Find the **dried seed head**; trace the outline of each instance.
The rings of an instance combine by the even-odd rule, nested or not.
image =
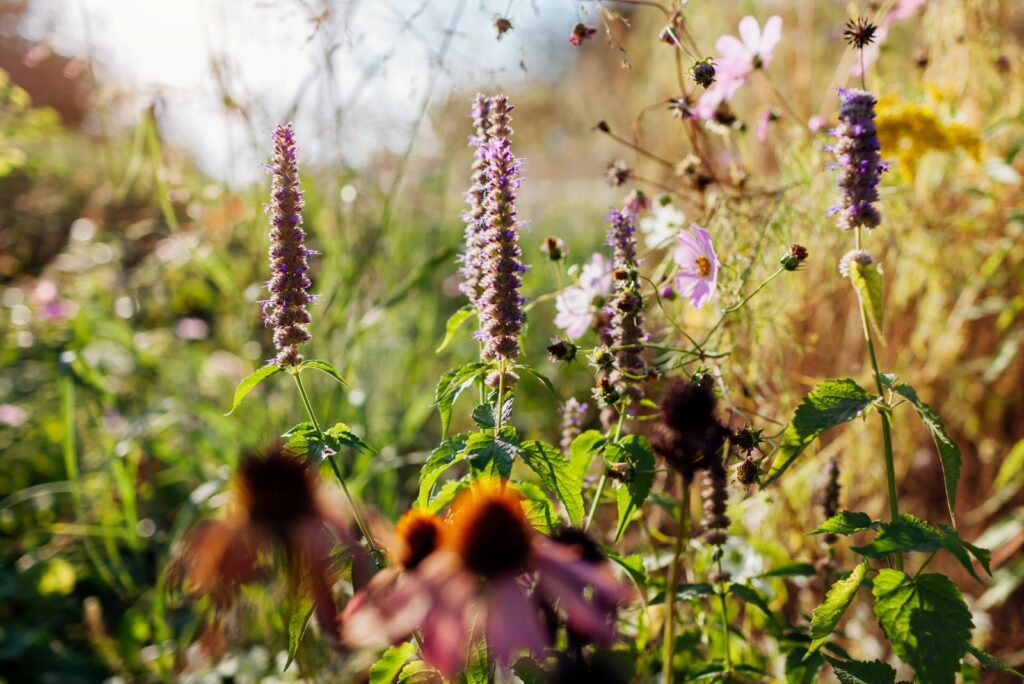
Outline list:
[[[616,187],[623,185],[632,178],[632,172],[624,160],[616,160],[608,164],[605,171],[606,178],[609,184]]]
[[[736,479],[741,485],[748,487],[756,483],[759,476],[759,468],[756,462],[749,456],[745,460],[740,462],[735,468],[735,473]]]
[[[573,361],[576,357],[578,347],[570,341],[559,337],[555,337],[547,348],[549,355],[549,359],[553,362],[561,362],[568,363]]]
[[[806,248],[800,244],[794,243],[789,250],[780,260],[780,264],[788,271],[794,271],[799,269],[808,256],[808,252]]]
[[[690,70],[692,78],[702,87],[707,88],[715,82],[716,70],[711,58],[707,58],[696,62],[692,65]]]
[[[844,37],[849,45],[855,49],[861,50],[875,41],[877,26],[872,23],[863,17],[853,20],[849,20],[845,26]]]

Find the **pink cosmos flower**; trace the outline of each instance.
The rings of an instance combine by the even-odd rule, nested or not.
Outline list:
[[[392,584],[390,591],[356,595],[354,608],[345,612],[343,639],[353,647],[371,647],[404,641],[417,627],[421,633],[422,658],[451,679],[465,666],[469,642],[482,635],[499,664],[507,667],[516,651],[526,650],[539,656],[552,640],[542,616],[552,610],[566,617],[569,627],[581,637],[609,645],[615,636],[613,617],[615,606],[629,598],[629,591],[614,578],[603,559],[593,556],[584,541],[564,543],[538,534],[528,525],[518,492],[498,481],[477,481],[454,502],[450,516],[451,523],[438,548]]]
[[[695,109],[698,118],[706,120],[712,118],[719,105],[731,99],[739,87],[746,83],[748,75],[754,70],[767,67],[772,58],[774,49],[781,39],[782,18],[776,14],[767,20],[762,30],[753,16],[746,16],[740,21],[739,28],[740,38],[730,35],[722,35],[715,44],[719,57],[715,60],[716,82],[703,93]]]
[[[564,331],[570,337],[575,339],[584,335],[591,326],[604,298],[611,292],[612,284],[611,267],[601,254],[594,254],[590,262],[582,267],[577,285],[565,288],[556,298],[556,312],[555,325]]]
[[[676,277],[676,288],[680,294],[689,298],[694,307],[701,308],[711,297],[717,288],[717,279],[720,263],[713,247],[710,234],[703,228],[692,223],[690,229],[681,231],[677,239],[677,246],[673,256],[678,269]]]

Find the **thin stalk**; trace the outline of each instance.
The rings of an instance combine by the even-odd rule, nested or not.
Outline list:
[[[374,557],[374,561],[379,565],[380,557],[380,551],[369,532],[367,526],[340,470],[335,460],[335,454],[326,459],[330,465],[352,509],[354,518],[360,532],[366,540],[369,549]],[[321,443],[325,443],[325,438],[301,379],[300,372],[296,370],[293,375],[302,401],[312,424],[320,437]]]
[[[724,581],[720,583],[719,594],[722,612],[722,623],[725,661],[727,670],[732,670],[731,657],[731,652],[730,633],[727,606],[725,594],[725,585]],[[722,575],[722,570],[721,557],[717,561],[719,575]]]
[[[602,473],[595,491],[595,494],[583,526],[583,532],[588,529],[594,517],[602,494],[607,483],[607,475]],[[612,443],[617,443],[620,437],[627,406],[624,402],[620,407],[619,415],[619,419],[612,437]]]
[[[500,359],[498,363],[498,374],[499,372],[498,384],[497,403],[495,413],[495,437],[499,436],[502,428],[504,383],[505,377],[505,359]]]
[[[690,482],[683,476],[679,502],[680,508],[678,520],[679,526],[675,539],[673,559],[669,569],[668,582],[666,588],[665,600],[668,607],[662,653],[662,684],[671,684],[673,680],[672,663],[674,652],[676,617],[677,588],[679,581],[680,563],[684,547],[684,540],[688,539],[688,519],[690,492]]]

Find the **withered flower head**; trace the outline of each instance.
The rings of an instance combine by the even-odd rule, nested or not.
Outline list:
[[[808,257],[808,250],[802,245],[793,242],[788,252],[780,259],[780,264],[788,271],[794,271],[798,269]]]
[[[721,424],[715,415],[716,401],[709,378],[706,376],[699,381],[689,381],[676,378],[670,380],[666,385],[661,402],[661,418],[652,425],[649,437],[650,443],[656,454],[661,456],[678,472],[688,480],[692,479],[696,471],[709,468],[714,462],[721,462],[721,452],[730,431]]]
[[[571,341],[560,337],[556,337],[551,339],[551,343],[547,348],[549,355],[549,359],[553,362],[559,362],[570,363],[576,358],[578,347]]]
[[[616,160],[608,164],[605,172],[606,178],[609,184],[615,187],[623,186],[632,176],[632,172],[624,160]]]
[[[497,39],[501,39],[508,31],[512,30],[513,25],[510,19],[500,15],[494,17],[494,25],[497,35]]]
[[[849,45],[855,49],[862,49],[874,42],[878,27],[863,17],[854,20],[849,20],[846,25],[843,35]]]
[[[558,237],[554,236],[547,236],[544,241],[540,249],[542,253],[546,254],[550,261],[555,262],[563,260],[568,255],[568,249],[565,241]]]

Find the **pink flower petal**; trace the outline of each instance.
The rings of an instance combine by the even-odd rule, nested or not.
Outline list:
[[[527,596],[514,577],[510,576],[496,581],[493,586],[494,595],[488,605],[486,634],[489,648],[494,652],[497,662],[506,666],[511,663],[514,653],[523,648],[535,655],[540,655],[544,650],[547,640],[536,606]]]
[[[779,15],[771,16],[766,22],[761,37],[758,53],[764,65],[767,66],[771,60],[774,48],[777,46],[781,39],[782,19]]]
[[[739,39],[731,35],[722,35],[716,42],[715,48],[724,62],[750,62],[750,55],[747,49]],[[716,59],[716,66],[723,66],[718,64]]]
[[[745,47],[746,54],[751,58],[759,53],[759,47],[761,43],[761,30],[757,21],[753,16],[747,15],[739,22],[739,33]]]

